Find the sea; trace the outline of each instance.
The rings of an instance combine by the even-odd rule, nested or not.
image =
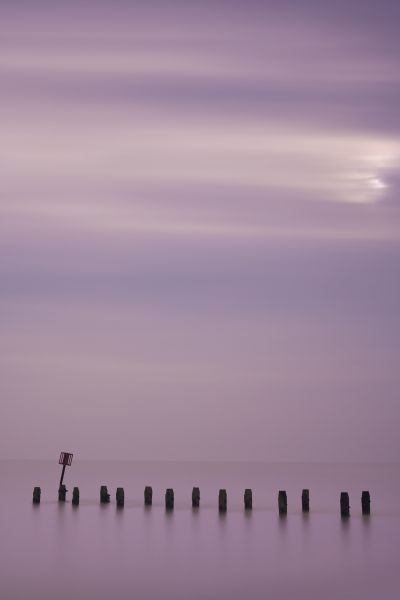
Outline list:
[[[400,596],[400,464],[319,464],[283,463],[84,461],[74,458],[73,464],[66,469],[67,502],[59,503],[57,495],[61,468],[56,461],[0,461],[0,600],[244,600],[398,600]],[[350,518],[341,518],[339,501],[342,490],[350,494]],[[364,489],[371,493],[371,515],[363,516],[361,510],[361,494]],[[286,516],[278,515],[278,490],[287,491],[288,511]],[[301,493],[303,488],[310,489],[310,513],[301,513]],[[218,509],[218,489],[227,490],[227,512],[221,514]],[[165,488],[174,488],[175,505],[173,510],[165,510]],[[253,510],[244,510],[243,495],[246,487],[253,491]],[[99,496],[100,485],[107,485],[112,501],[101,506]],[[115,499],[116,487],[124,487],[125,507],[117,508]],[[144,507],[144,486],[153,487],[153,506]],[[191,496],[194,485],[200,488],[200,508],[192,508]],[[33,486],[41,486],[41,504],[33,505],[32,500]],[[80,489],[80,506],[70,504],[74,485]]]

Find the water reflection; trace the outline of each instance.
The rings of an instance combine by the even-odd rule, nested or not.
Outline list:
[[[280,514],[279,513],[278,518],[279,529],[284,532],[285,530],[286,532],[288,516],[285,514]]]
[[[245,520],[250,520],[252,517],[253,509],[244,509],[243,513],[245,518]]]
[[[340,519],[341,527],[342,531],[348,531],[349,526],[350,528],[351,517],[349,516],[341,516]]]
[[[227,516],[228,512],[226,511],[218,511],[218,519],[221,524],[225,524],[227,520]]]
[[[301,521],[303,530],[306,531],[309,529],[310,523],[310,513],[308,512],[302,512],[301,515]]]

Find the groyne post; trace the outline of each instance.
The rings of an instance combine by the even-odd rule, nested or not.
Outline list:
[[[33,494],[33,504],[39,504],[41,499],[41,488],[39,487],[34,487]]]
[[[308,513],[310,509],[309,489],[303,489],[302,492],[302,499],[301,497],[302,505],[302,512],[304,513]]]
[[[147,506],[151,506],[152,504],[153,491],[151,486],[146,486],[144,490],[144,504]]]
[[[118,487],[116,491],[116,501],[117,507],[121,508],[124,507],[124,499],[125,497],[124,492],[124,488],[120,487]]]
[[[218,503],[218,507],[220,512],[226,512],[227,508],[227,493],[226,489],[220,489],[219,492]]]
[[[251,510],[253,506],[252,490],[248,488],[249,489],[245,489],[244,496],[244,506],[246,510]]]
[[[348,492],[341,492],[340,497],[340,508],[341,516],[344,517],[349,517],[350,515],[350,507],[349,496]]]
[[[100,503],[102,504],[109,503],[110,501],[110,495],[108,492],[107,486],[103,485],[100,488]]]
[[[199,487],[193,487],[192,494],[192,507],[197,508],[199,507],[200,503],[200,491]]]
[[[286,491],[282,490],[280,490],[278,494],[278,506],[279,514],[282,515],[286,515],[287,513],[287,495]]]
[[[362,491],[361,500],[362,510],[362,514],[365,515],[369,515],[370,513],[370,495],[369,491]]]
[[[73,490],[72,500],[72,504],[76,506],[79,505],[80,499],[80,492],[78,487],[74,487]]]
[[[65,502],[66,500],[66,496],[67,490],[65,485],[63,484],[59,486],[58,493],[58,501],[61,502]]]
[[[172,488],[168,488],[166,491],[165,496],[165,506],[167,510],[172,510],[174,507],[174,492]]]

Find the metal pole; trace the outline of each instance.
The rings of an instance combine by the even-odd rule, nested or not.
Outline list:
[[[63,467],[60,481],[60,484],[59,484],[61,488],[62,483],[63,485],[63,480],[66,466],[64,463]]]

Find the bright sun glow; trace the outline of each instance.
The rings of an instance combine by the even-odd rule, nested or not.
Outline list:
[[[370,177],[368,181],[371,188],[378,190],[384,189],[387,187],[386,185],[380,178],[376,177]]]

